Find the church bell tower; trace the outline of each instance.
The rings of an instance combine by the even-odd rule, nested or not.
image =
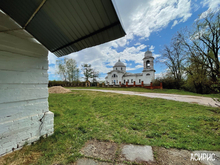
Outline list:
[[[143,59],[143,63],[144,69],[143,67],[143,72],[155,71],[154,68],[154,57],[152,56],[152,52],[148,50],[145,52],[145,55]]]

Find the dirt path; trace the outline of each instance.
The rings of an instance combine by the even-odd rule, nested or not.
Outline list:
[[[136,95],[141,96],[153,98],[160,98],[170,100],[178,101],[182,102],[195,103],[202,105],[215,107],[219,107],[220,105],[220,103],[215,101],[211,98],[207,97],[196,96],[184,95],[171,94],[155,93],[146,93],[140,92],[124,91],[108,90],[90,89],[70,89],[73,90],[86,90],[91,91],[108,92],[122,94],[132,95]]]

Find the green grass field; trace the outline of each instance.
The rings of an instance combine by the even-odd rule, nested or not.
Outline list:
[[[93,139],[97,139],[101,141],[109,141],[119,143],[129,143],[142,145],[161,146],[167,148],[174,148],[192,150],[220,150],[220,109],[193,104],[172,101],[161,99],[155,99],[138,96],[122,95],[111,93],[107,93],[88,91],[73,91],[72,93],[64,94],[50,94],[49,99],[49,103],[50,111],[54,112],[55,116],[54,126],[55,130],[53,135],[45,139],[41,138],[36,144],[25,147],[21,150],[8,155],[2,161],[0,158],[0,164],[45,164],[45,165],[58,163],[67,164],[75,161],[82,156],[79,151],[88,140]]]
[[[123,88],[111,88],[95,87],[65,87],[68,89],[96,89],[109,90],[113,90],[130,91],[138,92],[153,93],[157,93],[174,94],[184,95],[201,96],[215,98],[220,98],[220,94],[199,94],[183,90],[173,89],[152,89],[154,90],[137,87]]]

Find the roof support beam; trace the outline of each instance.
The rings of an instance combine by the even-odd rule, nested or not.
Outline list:
[[[41,3],[32,15],[26,23],[23,28],[24,30],[30,22],[41,8],[42,8],[46,1],[47,0],[42,0],[42,2]]]

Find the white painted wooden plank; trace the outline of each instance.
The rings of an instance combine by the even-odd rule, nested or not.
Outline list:
[[[25,83],[15,84],[11,84],[11,83],[9,84],[1,84],[0,86],[0,90],[15,89],[19,89],[34,88],[43,88],[48,87],[48,83],[37,83],[33,84],[35,83],[31,84],[33,83],[29,84]]]
[[[14,53],[2,51],[0,51],[0,70],[12,70],[23,71],[33,69],[40,69],[47,70],[48,68],[48,61],[46,56],[36,57],[34,57],[26,56]]]
[[[46,48],[45,48],[41,45],[37,43],[31,42],[25,39],[22,39],[12,35],[10,35],[6,33],[0,33],[0,39],[1,37],[0,44],[0,50],[22,54],[30,56],[47,56],[48,52]]]
[[[27,100],[31,100],[43,98],[47,98],[48,96],[48,92],[47,87],[43,88],[34,88],[18,89],[14,89],[0,90],[0,103],[4,103],[11,102]]]
[[[32,105],[37,104],[37,105],[39,104],[43,104],[41,103],[47,102],[47,98],[41,98],[36,100],[32,100],[24,101],[26,100],[18,102],[6,103],[1,103],[0,106],[0,111],[4,109],[6,110],[11,109],[18,107],[21,107],[25,105],[30,105],[28,104]],[[48,102],[47,105],[48,107]]]
[[[37,114],[40,114],[49,111],[48,106],[47,98],[43,98],[45,99],[39,99],[41,100],[39,103],[39,100],[26,101],[18,102],[13,103],[13,107],[11,104],[12,103],[0,104],[0,123],[9,122],[7,121],[12,121],[16,120],[25,116],[29,116]]]
[[[22,72],[10,71],[0,70],[0,83],[48,83],[48,74],[46,70],[36,70],[29,72]]]
[[[12,120],[16,120],[18,118],[22,118],[25,114],[26,116],[43,113],[47,111],[48,111],[47,103],[45,102],[43,102],[39,104],[27,104],[22,106],[5,109],[1,109],[0,112],[1,113],[0,120],[2,122],[4,122]]]
[[[51,112],[49,112],[45,114],[45,120],[50,120],[52,124],[48,124],[44,122],[43,125],[39,119],[40,118],[39,115],[29,116],[19,119],[15,121],[12,121],[0,124],[0,134],[1,136],[0,141],[1,145],[12,140],[7,140],[11,137],[16,139],[15,141],[19,142],[20,140],[17,139],[20,139],[22,135],[23,136],[21,140],[25,140],[23,139],[25,138],[29,138],[33,136],[40,136],[46,132],[47,134],[47,129],[49,132],[53,131],[53,120],[54,114]],[[38,117],[34,119],[36,120],[31,120],[33,119],[31,118],[35,116],[37,116]],[[43,115],[42,113],[41,118]]]

